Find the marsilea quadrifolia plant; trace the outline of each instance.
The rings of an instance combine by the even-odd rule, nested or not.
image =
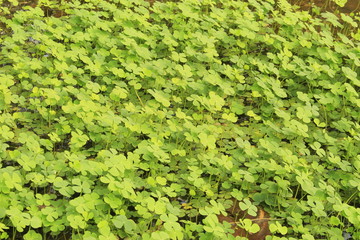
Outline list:
[[[86,240],[139,239],[247,239],[234,232],[244,230],[250,235],[262,230],[253,218],[240,218],[233,222],[226,221],[231,206],[254,217],[260,212],[267,217],[269,234],[266,239],[320,239],[341,240],[346,233],[360,240],[360,174],[360,162],[359,33],[344,34],[332,31],[333,27],[340,29],[346,24],[357,26],[356,20],[344,14],[323,13],[313,17],[307,12],[296,11],[284,0],[250,0],[246,1],[212,0],[156,1],[152,4],[141,0],[115,0],[51,1],[40,1],[36,7],[24,6],[11,16],[0,18],[4,28],[1,33],[0,74],[0,239],[82,239]],[[65,13],[59,19],[44,11],[50,7]],[[13,0],[1,8],[10,12]]]

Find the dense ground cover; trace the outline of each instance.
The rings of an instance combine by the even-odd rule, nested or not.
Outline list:
[[[7,27],[1,36],[0,75],[0,239],[67,239],[233,239],[231,225],[226,222],[220,224],[216,216],[224,213],[236,198],[240,208],[252,214],[260,206],[270,213],[270,229],[273,234],[266,239],[344,239],[343,234],[347,233],[360,240],[360,174],[359,76],[360,56],[359,31],[344,36],[340,30],[346,26],[357,27],[357,23],[349,16],[342,14],[338,17],[330,12],[312,17],[308,12],[295,11],[285,0],[239,1],[187,0],[180,2],[149,2],[138,0],[90,0],[62,2],[61,6],[49,1],[41,3],[66,14],[59,18],[46,14],[41,6],[25,7],[10,18],[0,18]],[[249,231],[258,230],[251,222],[239,220],[238,224]]]

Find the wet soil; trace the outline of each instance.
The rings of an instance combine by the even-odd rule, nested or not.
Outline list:
[[[334,0],[288,0],[291,4],[299,6],[299,10],[309,11],[309,13],[314,12],[314,7],[319,7],[321,12],[331,12],[338,16],[341,14],[344,14],[352,16],[357,25],[360,25],[360,0],[347,0],[346,4],[342,7],[337,5]],[[342,21],[339,16],[339,22],[341,22],[344,27],[338,27],[332,26],[332,32],[335,36],[337,33],[341,33],[349,37],[350,37],[352,33],[358,31],[358,27],[354,27],[349,23]]]
[[[332,0],[289,0],[290,3],[297,5],[303,10],[309,10],[315,5],[319,7],[325,11],[336,12],[338,11],[344,13],[360,13],[360,0],[348,0],[344,7],[340,7]],[[21,9],[25,6],[37,7],[38,3],[38,0],[34,0],[20,1],[19,2],[18,6],[13,6],[10,0],[6,0],[0,5],[7,7],[9,7],[11,14]],[[52,8],[41,6],[47,15],[58,17],[61,17],[63,13],[60,9],[50,9]],[[157,0],[146,0],[152,4]],[[58,0],[59,3],[58,6],[61,6],[61,0]]]
[[[228,222],[231,226],[234,231],[233,236],[247,237],[250,240],[265,240],[266,236],[270,236],[271,234],[269,227],[269,215],[266,211],[259,207],[258,208],[257,215],[253,216],[249,215],[246,211],[241,210],[239,206],[239,201],[233,198],[231,198],[232,204],[226,211],[228,216],[224,216],[223,214],[216,215],[220,223]],[[245,219],[250,219],[253,223],[258,225],[260,229],[257,233],[249,233],[245,230],[240,227],[237,223],[239,223],[240,219],[244,220]]]
[[[348,0],[344,7],[339,7],[334,1],[330,0],[289,0],[290,3],[294,4],[299,6],[301,10],[309,10],[315,6],[316,6],[320,7],[322,11],[327,11],[335,13],[339,12],[348,14],[355,13],[359,13],[360,11],[360,0]]]

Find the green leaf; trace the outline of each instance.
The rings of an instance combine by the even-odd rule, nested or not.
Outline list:
[[[346,3],[348,0],[333,0],[338,6],[343,7],[344,7]]]
[[[170,100],[169,102],[170,97],[166,94],[161,91],[150,89],[148,91],[155,99],[157,101],[165,106],[165,107],[169,107],[170,105]]]
[[[261,116],[260,116],[255,113],[254,112],[253,110],[249,110],[246,114],[251,117],[252,117],[256,120],[259,121],[257,120],[261,120]]]
[[[331,216],[329,220],[330,224],[336,226],[341,224],[341,222],[338,217],[332,216]]]
[[[30,223],[33,228],[40,228],[42,226],[42,222],[41,218],[40,218],[37,216],[33,216]]]
[[[3,231],[10,228],[8,227],[3,223],[0,223],[0,232],[5,232]]]
[[[159,183],[159,184],[164,186],[165,184],[166,186],[167,180],[167,179],[163,177],[158,176],[157,178],[156,176],[156,182]]]
[[[121,99],[126,99],[128,95],[128,91],[126,89],[116,86],[112,91],[110,94],[110,98],[115,101],[119,101]]]
[[[224,113],[222,114],[222,118],[229,121],[234,123],[237,122],[238,119],[234,113],[228,113],[230,114]]]
[[[310,123],[311,121],[310,117],[312,116],[311,110],[306,107],[300,106],[296,108],[297,111],[296,116],[301,119],[306,123]]]
[[[310,102],[310,98],[309,98],[308,94],[301,92],[298,91],[297,94],[298,98],[302,101],[306,102]]]
[[[71,138],[70,144],[73,148],[77,149],[80,148],[86,144],[86,143],[89,139],[90,138],[81,131],[82,130],[77,129],[76,132],[71,132],[72,137]]]
[[[8,126],[4,125],[0,128],[0,131],[2,136],[5,140],[9,140],[13,138],[14,137],[14,133],[12,132]]]
[[[352,81],[356,86],[360,86],[360,80],[357,79],[357,73],[348,67],[343,67],[341,68],[346,77]]]
[[[127,216],[121,215],[117,215],[119,216],[115,216],[112,220],[113,223],[116,228],[122,228],[124,225],[128,220],[126,217]]]
[[[156,201],[154,207],[154,211],[155,213],[160,215],[166,213],[166,203],[165,203],[161,201]]]
[[[170,239],[169,236],[169,234],[164,231],[158,231],[151,233],[151,239],[161,240],[163,239],[165,240]]]
[[[121,78],[125,78],[126,76],[126,74],[124,70],[120,68],[114,68],[116,67],[112,68],[109,70],[117,76]]]
[[[46,215],[46,220],[49,222],[54,222],[59,216],[58,212],[52,207],[46,207],[42,209],[41,208],[41,212],[45,215]]]
[[[33,230],[29,230],[23,237],[24,240],[42,240],[42,235],[38,233]]]
[[[75,229],[80,229],[78,228],[84,229],[86,227],[86,223],[83,218],[82,216],[73,214],[71,214],[67,216],[67,220],[70,222],[70,226]]]
[[[269,226],[270,231],[274,233],[277,232],[278,232],[283,235],[286,235],[287,233],[287,229],[284,225],[283,227],[279,222],[274,223],[276,224],[272,223]]]
[[[198,136],[202,145],[205,147],[208,147],[210,149],[215,149],[216,147],[215,142],[216,144],[216,139],[214,135],[207,135],[206,133],[202,132],[198,135]]]
[[[100,233],[103,235],[109,235],[111,232],[108,222],[105,220],[101,220],[97,225],[98,228]]]
[[[252,233],[256,233],[260,231],[260,226],[257,224],[255,223],[254,225],[253,222],[249,219],[242,219],[244,220],[239,220],[242,222],[243,226],[243,227],[247,232]]]

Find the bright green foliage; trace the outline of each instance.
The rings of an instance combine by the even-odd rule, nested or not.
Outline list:
[[[271,215],[270,230],[274,235],[268,239],[341,239],[343,232],[348,232],[356,239],[360,239],[360,147],[360,97],[360,53],[359,34],[342,35],[331,30],[345,28],[345,23],[357,27],[357,23],[351,16],[328,13],[312,16],[307,12],[296,11],[284,0],[250,0],[246,1],[216,0],[155,1],[154,5],[142,0],[114,0],[60,1],[45,0],[38,4],[55,9],[63,9],[66,14],[59,18],[52,17],[40,7],[26,7],[9,18],[0,17],[0,21],[7,29],[0,33],[0,239],[17,238],[20,234],[25,239],[61,239],[65,235],[73,239],[232,239],[230,223],[220,224],[216,215],[224,214],[229,205],[227,199],[233,197],[239,200],[239,207],[254,217],[260,204]],[[258,226],[246,218],[237,223],[250,232],[259,232]],[[0,8],[6,13],[12,9],[5,7]],[[22,1],[8,1],[15,6]]]

